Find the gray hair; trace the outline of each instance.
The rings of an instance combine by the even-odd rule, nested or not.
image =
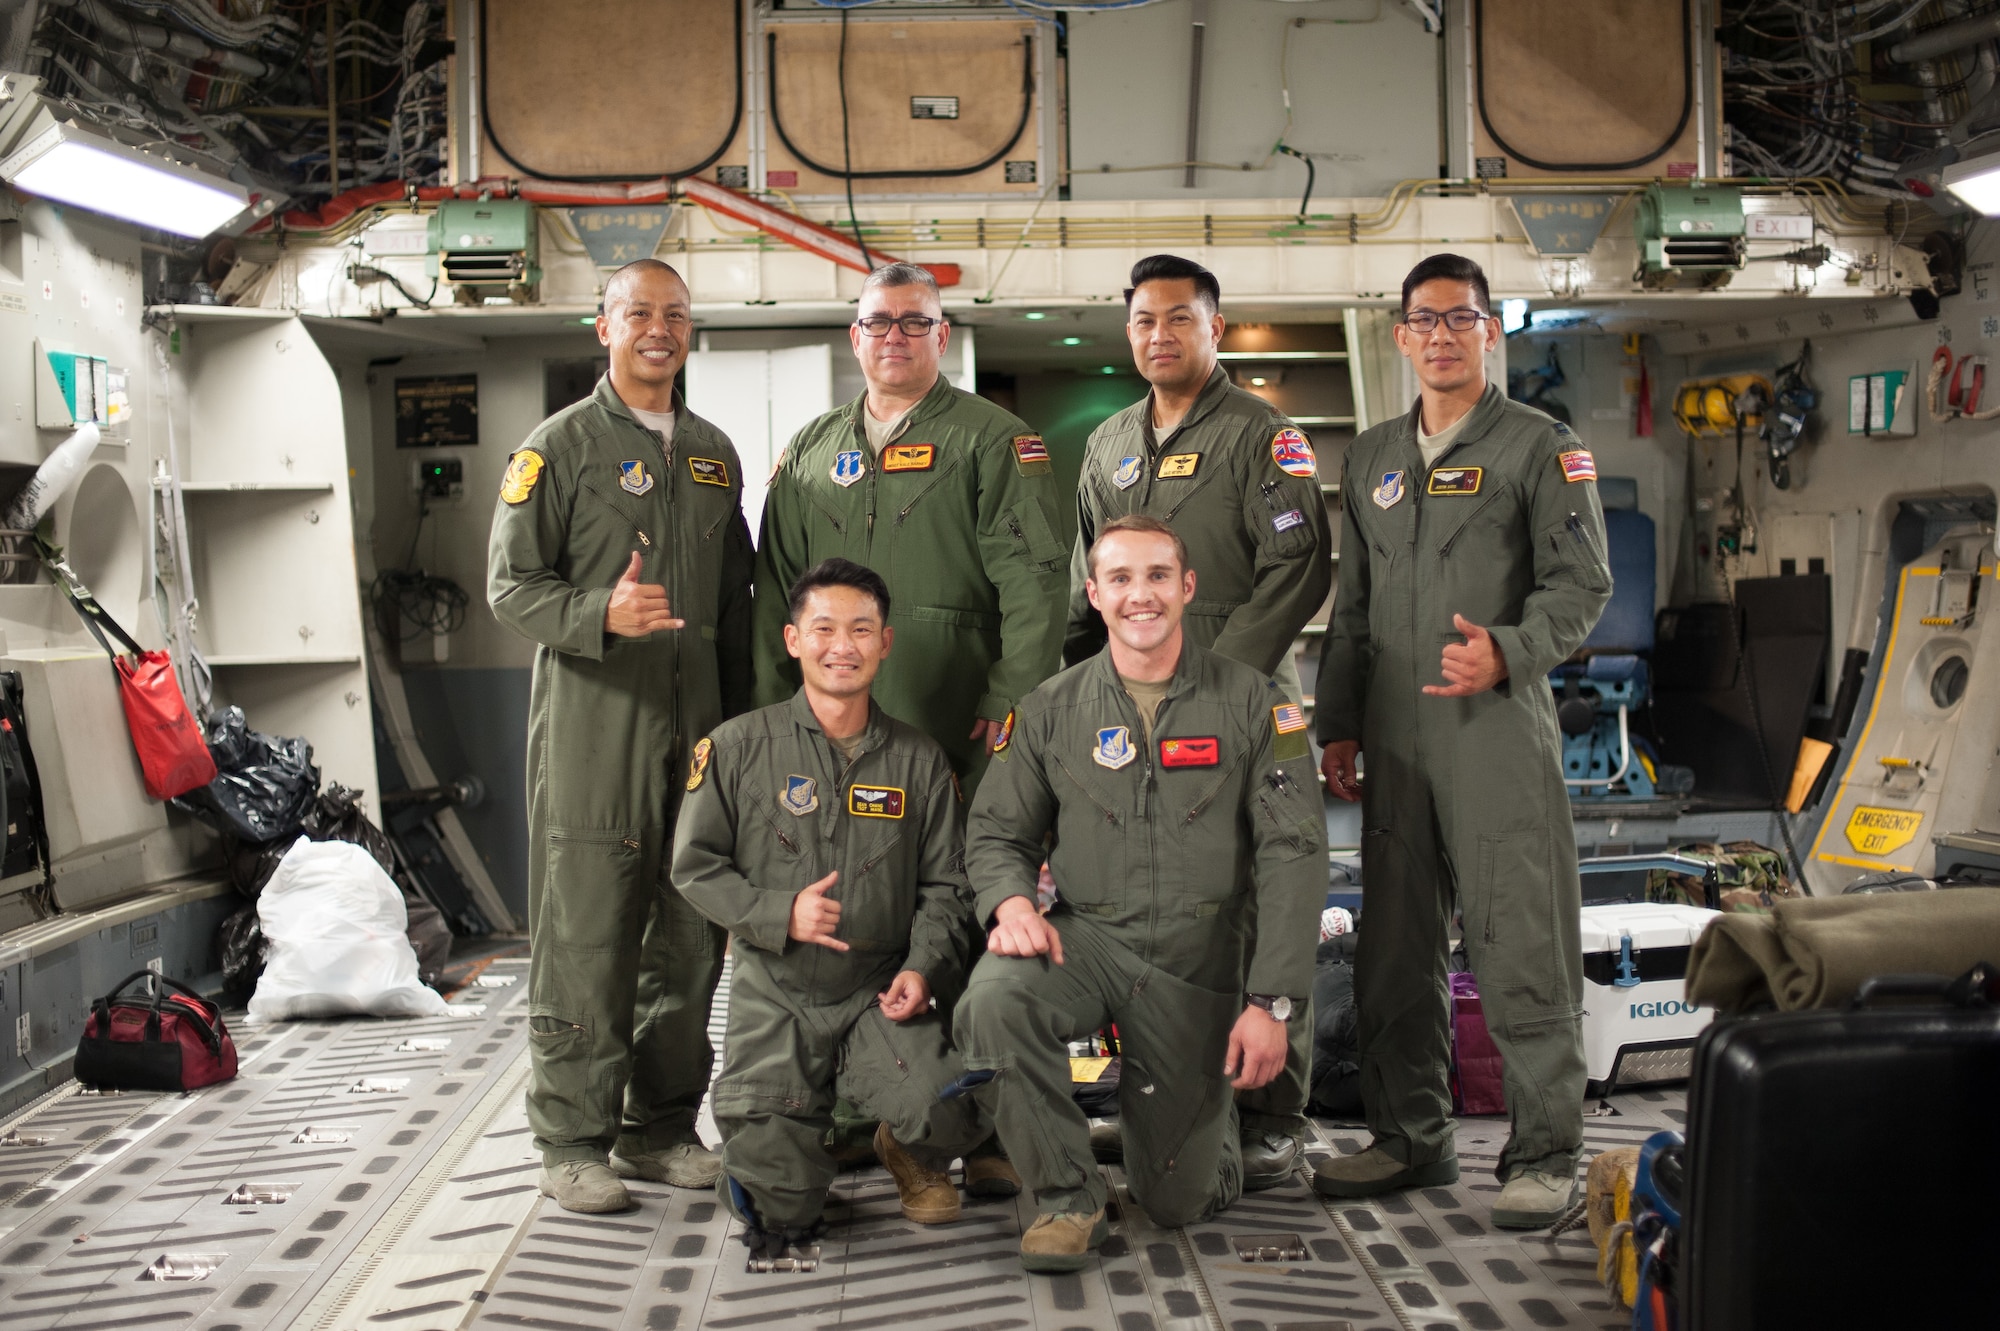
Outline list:
[[[924,287],[938,304],[941,312],[943,304],[941,292],[936,280],[929,270],[917,264],[899,261],[878,267],[868,274],[862,285],[862,296],[872,289],[911,286]]]

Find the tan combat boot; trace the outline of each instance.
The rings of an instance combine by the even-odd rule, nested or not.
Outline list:
[[[721,1171],[721,1156],[697,1140],[649,1151],[638,1144],[629,1149],[622,1142],[610,1152],[609,1166],[620,1178],[635,1178],[664,1183],[677,1188],[712,1189]]]
[[[564,1210],[582,1213],[601,1213],[623,1211],[632,1205],[629,1194],[617,1175],[604,1163],[591,1160],[568,1160],[546,1165],[540,1174],[539,1189],[542,1195],[554,1198]]]
[[[971,1196],[983,1198],[1004,1198],[1018,1196],[1022,1189],[1022,1180],[1006,1155],[968,1155],[964,1160],[965,1191]]]
[[[1103,1208],[1091,1213],[1061,1213],[1040,1215],[1022,1238],[1020,1249],[1023,1267],[1030,1272],[1059,1273],[1079,1271],[1086,1265],[1090,1252],[1109,1237],[1109,1228]]]
[[[891,1134],[888,1124],[878,1125],[874,1140],[875,1153],[896,1182],[903,1215],[913,1222],[930,1225],[950,1223],[960,1217],[960,1203],[958,1191],[948,1175],[928,1168],[915,1159]]]

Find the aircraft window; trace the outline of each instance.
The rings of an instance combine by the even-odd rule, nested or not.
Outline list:
[[[1964,695],[1969,675],[1969,668],[1964,656],[1952,655],[1939,665],[1933,673],[1930,683],[1930,694],[1934,703],[1942,709],[1948,709],[1957,704]]]

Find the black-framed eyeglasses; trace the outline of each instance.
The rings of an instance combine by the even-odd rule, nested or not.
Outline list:
[[[899,317],[884,315],[872,315],[858,319],[855,324],[867,335],[873,337],[885,337],[892,326],[899,327],[906,336],[913,339],[927,336],[933,329],[946,321],[942,319],[919,315],[907,315]]]
[[[1427,334],[1435,330],[1441,320],[1449,331],[1464,332],[1472,330],[1482,321],[1492,318],[1490,314],[1468,307],[1457,307],[1441,314],[1430,310],[1419,310],[1406,313],[1402,322],[1414,333]]]

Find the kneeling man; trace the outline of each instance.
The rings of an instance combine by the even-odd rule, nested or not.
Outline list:
[[[939,744],[884,713],[871,699],[870,686],[891,645],[888,589],[876,572],[837,557],[806,571],[791,588],[785,647],[800,663],[804,685],[792,699],[727,721],[695,747],[671,863],[674,885],[696,909],[731,932],[735,960],[724,1059],[711,1104],[724,1142],[719,1190],[753,1248],[800,1241],[816,1231],[836,1166],[821,1144],[837,1094],[880,1120],[875,1151],[897,1181],[904,1216],[922,1224],[956,1220],[959,1196],[946,1171],[954,1158],[986,1138],[992,1126],[972,1096],[938,1098],[963,1072],[930,997],[935,986],[966,964],[962,813],[949,761]]]
[[[1041,1212],[1021,1243],[1029,1271],[1076,1271],[1106,1235],[1107,1189],[1091,1154],[1086,1117],[1073,1103],[1066,1044],[1116,1022],[1123,1046],[1120,1104],[1130,1196],[1160,1226],[1193,1224],[1235,1200],[1242,1191],[1241,1149],[1232,1089],[1263,1086],[1284,1067],[1288,1015],[1305,1010],[1327,877],[1323,812],[1300,711],[1265,674],[1187,642],[1181,624],[1197,583],[1181,540],[1160,520],[1136,514],[1105,523],[1088,553],[1088,597],[1109,630],[1104,651],[1046,682],[1020,703],[972,807],[967,867],[989,943],[956,1013],[956,1033],[968,1069],[990,1072],[1000,1137]],[[1035,881],[1046,854],[1058,894],[1046,918],[1036,911]]]

